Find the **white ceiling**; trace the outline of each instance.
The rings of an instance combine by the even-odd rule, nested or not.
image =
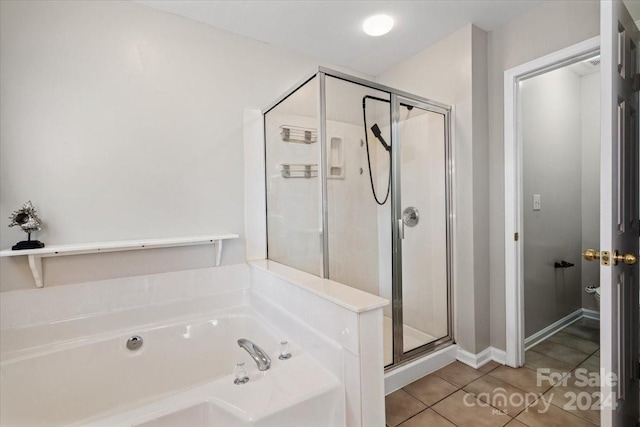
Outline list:
[[[489,32],[543,2],[540,0],[439,0],[389,1],[324,1],[302,0],[291,1],[271,0],[266,1],[168,0],[136,0],[141,4],[193,19],[238,34],[275,45],[287,48],[374,76],[401,62],[471,22]],[[378,13],[387,13],[395,19],[395,26],[391,32],[381,37],[371,37],[364,34],[361,27],[365,18]]]

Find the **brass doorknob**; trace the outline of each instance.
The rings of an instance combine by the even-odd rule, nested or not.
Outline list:
[[[620,254],[616,251],[614,251],[613,258],[615,263],[620,262],[622,262],[628,265],[633,265],[637,263],[637,256],[634,254],[630,253],[624,254]]]
[[[590,261],[598,260],[600,257],[600,252],[593,249],[588,249],[584,251],[583,251],[582,255],[585,260]]]
[[[592,261],[597,260],[602,258],[602,265],[609,265],[610,261],[609,256],[609,252],[604,251],[600,252],[593,249],[586,249],[582,254],[584,259],[588,261]],[[620,262],[629,265],[633,265],[637,263],[637,256],[631,253],[623,254],[619,254],[616,250],[611,257],[613,260],[614,265]]]

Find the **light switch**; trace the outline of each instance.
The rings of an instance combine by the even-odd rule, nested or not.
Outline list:
[[[541,209],[541,198],[540,194],[533,194],[533,210],[536,211],[540,211]]]

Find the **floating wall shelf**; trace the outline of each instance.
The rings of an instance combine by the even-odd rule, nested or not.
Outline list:
[[[213,235],[156,239],[137,240],[91,243],[50,246],[41,249],[21,250],[16,251],[9,249],[0,251],[0,257],[27,256],[36,286],[39,288],[43,287],[42,258],[48,257],[126,251],[133,250],[187,246],[210,244],[215,244],[215,266],[220,266],[223,240],[240,238],[237,234],[226,234],[222,235]]]

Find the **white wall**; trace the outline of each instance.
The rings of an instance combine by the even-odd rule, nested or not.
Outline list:
[[[0,2],[0,84],[3,90],[0,102],[0,217],[5,219],[28,199],[34,202],[46,227],[34,236],[48,245],[233,232],[244,234],[242,125],[244,108],[263,108],[317,66],[321,61],[225,32],[200,23],[126,1]],[[175,249],[54,258],[45,260],[45,286],[209,266],[213,265],[211,247]],[[33,287],[26,259],[2,258],[0,266],[0,291]],[[222,263],[244,262],[243,239],[226,245]],[[24,237],[20,230],[6,228],[6,222],[1,225],[0,246],[5,249]]]
[[[530,336],[573,312],[581,307],[581,290],[582,200],[582,123],[581,76],[565,67],[523,81],[519,87],[520,111],[520,129],[522,133],[523,155],[523,201],[524,227],[522,232],[524,265],[525,337]],[[574,267],[563,269],[554,269],[554,264],[562,260],[574,263]],[[533,193],[541,196],[541,210],[533,210]]]
[[[582,173],[582,249],[599,247],[600,217],[600,172],[600,72],[595,73],[586,75],[581,78],[581,101]],[[581,260],[582,290],[582,308],[597,309],[597,304],[593,297],[584,292],[584,286],[599,285],[599,277],[600,269],[598,263]]]
[[[491,346],[500,349],[505,349],[506,345],[504,240],[504,153],[503,101],[504,71],[563,48],[599,35],[599,2],[588,0],[578,2],[558,0],[546,2],[539,7],[511,21],[502,27],[489,33],[488,42],[489,86],[489,143],[490,233],[490,281],[491,313],[490,318]]]
[[[486,183],[487,165],[485,160],[487,147],[486,128],[481,119],[486,113],[486,94],[480,86],[486,86],[482,76],[486,74],[486,44],[486,33],[473,25],[467,26],[377,77],[379,82],[428,98],[455,106],[453,122],[455,153],[456,186],[455,203],[456,209],[454,255],[454,294],[455,312],[465,314],[456,318],[456,340],[465,350],[476,353],[489,346],[489,329],[485,326],[489,323],[488,230],[484,224],[488,223],[488,189]]]

